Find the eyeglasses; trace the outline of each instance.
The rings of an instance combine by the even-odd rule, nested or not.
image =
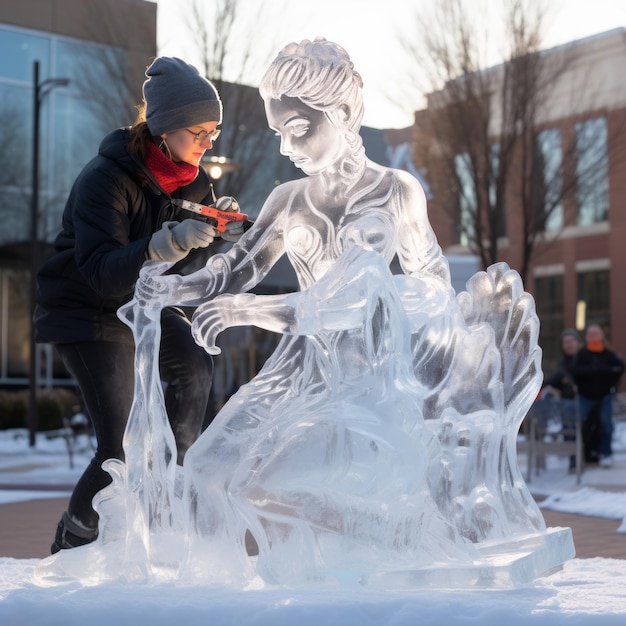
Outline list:
[[[186,128],[185,130],[194,136],[194,143],[199,144],[204,144],[209,138],[213,143],[219,136],[222,130],[218,129],[214,129],[213,131],[208,131],[202,130],[196,133],[191,130]]]

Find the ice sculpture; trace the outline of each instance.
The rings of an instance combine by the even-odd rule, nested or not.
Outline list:
[[[574,556],[570,529],[548,529],[517,468],[516,433],[541,384],[538,323],[532,298],[524,292],[519,276],[502,263],[475,275],[457,297],[451,288],[447,264],[428,221],[424,193],[416,178],[367,160],[359,133],[363,111],[361,81],[346,52],[336,44],[320,39],[286,46],[270,66],[260,86],[270,127],[280,136],[280,148],[308,177],[279,185],[269,196],[254,226],[227,253],[213,257],[206,267],[188,276],[167,273],[168,265],[149,263],[142,271],[134,300],[120,311],[136,337],[136,395],[124,442],[126,462],[108,462],[114,483],[97,496],[101,533],[96,544],[58,553],[38,566],[40,581],[123,579],[141,581],[177,580],[182,584],[231,583],[311,584],[330,580],[384,586],[479,587],[523,585]],[[198,306],[193,321],[194,337],[211,353],[221,330],[238,325],[254,325],[284,334],[282,340],[259,374],[231,398],[177,467],[157,371],[160,309],[173,304]],[[248,293],[285,253],[296,271],[300,292],[260,297]],[[396,255],[404,274],[392,275],[388,267]],[[255,541],[259,556],[250,556],[250,536]]]

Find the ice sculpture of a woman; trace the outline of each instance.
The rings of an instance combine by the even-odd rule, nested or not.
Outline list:
[[[286,334],[281,344],[256,378],[231,399],[189,453],[184,469],[194,557],[202,553],[210,563],[221,548],[234,545],[244,561],[243,537],[247,527],[260,545],[259,567],[269,579],[288,579],[335,567],[381,566],[390,554],[395,564],[425,560],[427,554],[440,556],[455,531],[439,514],[428,493],[426,470],[437,441],[421,422],[419,385],[412,372],[410,334],[405,309],[387,267],[396,254],[406,275],[415,276],[410,290],[420,306],[414,324],[443,315],[452,298],[448,269],[427,218],[425,196],[417,180],[405,172],[388,169],[368,160],[358,133],[363,112],[361,81],[346,52],[336,44],[320,40],[288,45],[273,62],[260,85],[269,125],[281,138],[280,150],[309,176],[278,186],[265,202],[254,227],[235,247],[193,276],[158,278],[167,298],[182,304],[200,304],[193,321],[196,340],[211,351],[216,334],[227,326],[253,324]],[[285,252],[296,272],[301,292],[284,296],[241,295],[258,283]],[[440,524],[429,523],[438,515]]]
[[[195,275],[145,278],[138,288],[139,297],[160,298],[163,303],[199,305],[193,323],[196,340],[212,351],[216,335],[227,326],[252,324],[285,334],[282,342],[256,378],[233,397],[188,454],[185,464],[185,502],[194,559],[246,569],[245,530],[251,531],[259,546],[258,570],[268,581],[292,580],[339,568],[373,570],[444,561],[451,553],[460,562],[472,553],[467,543],[502,537],[512,530],[541,528],[543,521],[516,468],[513,436],[538,385],[536,325],[532,303],[524,300],[520,283],[495,271],[474,281],[475,290],[455,302],[446,263],[427,218],[425,195],[417,180],[407,173],[380,166],[367,158],[358,132],[363,112],[361,79],[343,48],[321,39],[286,46],[267,70],[260,87],[270,127],[280,136],[280,148],[308,177],[282,184],[267,198],[255,226],[226,254],[216,258]],[[246,294],[285,252],[296,272],[301,292],[276,297]],[[404,275],[393,278],[387,268],[396,255]],[[513,364],[502,361],[502,347],[519,352]]]
[[[212,353],[218,332],[235,325],[254,325],[284,334],[281,341],[258,375],[231,398],[187,454],[172,516],[186,546],[177,571],[193,580],[237,581],[259,574],[265,581],[279,583],[366,575],[379,572],[422,570],[432,584],[470,586],[486,575],[485,552],[513,537],[530,552],[541,546],[545,524],[517,469],[515,443],[518,427],[540,385],[537,317],[517,275],[502,264],[472,277],[467,290],[454,298],[446,262],[428,221],[424,193],[418,181],[407,173],[381,166],[367,159],[359,133],[363,111],[361,79],[344,49],[323,39],[287,45],[269,67],[260,86],[269,125],[280,136],[280,150],[308,175],[276,187],[264,204],[255,225],[227,253],[213,257],[204,268],[188,276],[162,274],[158,267],[145,267],[134,294],[142,311],[173,304],[198,306],[192,323],[195,340]],[[285,253],[297,274],[299,293],[260,297],[248,293]],[[569,547],[520,571],[541,572],[559,562]],[[260,551],[254,563],[249,559],[244,538],[250,532]],[[403,273],[393,277],[388,267],[396,256]],[[133,453],[142,447],[141,428],[133,436]],[[135,337],[144,332],[135,316]]]

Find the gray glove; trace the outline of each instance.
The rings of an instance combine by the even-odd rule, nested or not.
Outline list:
[[[240,212],[240,207],[238,203],[234,197],[230,196],[220,196],[215,202],[215,206],[218,210],[223,211]]]
[[[241,237],[244,232],[243,222],[229,222],[226,226],[226,231],[221,234],[221,238],[226,241],[235,242]],[[240,206],[234,197],[230,196],[222,196],[216,200],[215,205],[216,208],[222,211],[240,212]]]
[[[226,241],[233,242],[237,242],[244,232],[244,227],[243,222],[229,222],[226,226],[226,231],[221,234],[221,238]]]
[[[206,247],[212,243],[216,235],[216,231],[214,227],[204,222],[193,219],[188,219],[181,222],[164,222],[162,228],[153,234],[148,245],[148,256],[152,260],[175,262],[185,258],[191,249],[196,248]]]

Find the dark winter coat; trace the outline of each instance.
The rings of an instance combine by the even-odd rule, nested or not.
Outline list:
[[[576,356],[567,356],[565,354],[552,375],[544,380],[544,386],[549,386],[559,390],[562,398],[567,399],[573,399],[576,395],[576,386],[573,374],[573,367]]]
[[[579,394],[591,399],[600,399],[612,392],[617,386],[624,371],[624,362],[622,358],[611,350],[605,348],[602,352],[589,351],[585,346],[577,353],[573,366],[574,379],[578,388]]]
[[[37,304],[34,316],[37,342],[54,343],[97,340],[132,342],[131,330],[118,319],[116,313],[120,306],[131,299],[139,272],[146,258],[150,237],[166,221],[181,220],[181,209],[172,206],[171,197],[179,197],[198,202],[205,202],[210,196],[210,180],[201,167],[198,176],[191,184],[177,189],[170,197],[158,184],[141,160],[127,152],[128,129],[118,129],[106,136],[100,144],[98,155],[85,166],[73,185],[63,213],[62,228],[55,242],[56,252],[43,265],[38,274]]]

